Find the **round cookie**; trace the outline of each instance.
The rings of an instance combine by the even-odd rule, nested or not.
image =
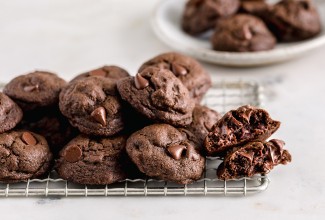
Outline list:
[[[40,71],[37,71],[24,75],[19,76],[10,81],[5,87],[3,92],[11,98],[21,107],[23,111],[28,111],[33,110],[37,108],[50,106],[58,103],[59,95],[60,92],[63,87],[66,86],[66,82],[55,74],[47,72]]]
[[[105,138],[91,138],[84,135],[80,135],[68,143],[60,153],[60,157],[56,165],[56,169],[60,177],[69,181],[81,184],[101,185],[110,184],[127,178],[128,164],[130,163],[125,150],[126,136],[120,136]]]
[[[218,123],[217,122],[221,117],[221,115],[217,112],[205,106],[197,105],[196,105],[193,112],[192,119],[193,117],[192,122],[186,129],[193,133],[196,137],[201,145],[203,145],[205,139],[208,134],[211,130],[214,124]]]
[[[226,17],[230,16],[236,13],[238,9],[240,4],[239,0],[189,0],[185,6],[182,18],[182,29],[187,33],[191,35],[197,35],[202,33],[208,30],[213,28],[215,26],[216,22],[219,18]]]
[[[6,95],[1,92],[0,93],[0,133],[2,133],[10,130],[14,128],[21,120],[23,116],[23,113],[20,107]]]
[[[35,178],[40,176],[47,172],[51,161],[52,155],[50,151],[47,143],[44,137],[31,132],[25,131],[13,131],[1,134],[0,135],[0,182],[7,183],[25,181],[28,179]]]
[[[171,52],[167,53],[161,54],[151,59],[146,62],[139,68],[139,72],[143,71],[146,68],[152,66],[170,70],[177,77],[178,77],[189,91],[192,98],[194,98],[197,103],[199,103],[205,94],[212,84],[210,75],[207,73],[199,62],[192,58],[178,53]]]
[[[103,77],[115,80],[118,80],[122,78],[130,76],[128,72],[124,69],[120,67],[111,65],[113,66],[103,66],[103,67],[92,70],[85,73],[80,74],[70,81],[71,82],[88,77]]]
[[[192,114],[194,107],[194,102],[191,98],[189,92],[179,79],[175,77],[173,73],[166,69],[162,69],[154,67],[149,67],[136,75],[135,77],[130,77],[117,81],[117,87],[122,99],[128,102],[136,110],[152,120],[169,123],[176,126],[185,126],[190,124],[192,120]]]
[[[18,127],[19,129],[28,130],[36,133],[41,135],[46,138],[47,142],[55,158],[61,149],[71,140],[78,134],[77,129],[73,128],[70,124],[68,120],[62,115],[58,108],[56,109],[48,109],[44,112],[45,111],[32,111],[34,115],[31,114],[24,116],[21,122]]]
[[[122,105],[121,100],[116,88],[116,81],[108,78],[98,77],[86,77],[88,78],[81,79],[71,83],[63,89],[60,95],[59,107],[63,115],[67,117],[70,123],[77,128],[83,133],[90,135],[101,136],[111,136],[119,132],[124,128],[124,124],[122,114]]]
[[[316,7],[311,0],[282,0],[273,7],[267,17],[267,22],[270,28],[279,40],[287,42],[303,40],[311,38],[319,34],[321,30],[321,23],[319,14]]]
[[[276,43],[276,40],[272,33],[269,31],[263,21],[257,17],[250,15],[242,14],[238,14],[230,18],[219,20],[218,24],[212,37],[211,38],[211,42],[214,50],[221,51],[240,52],[261,51],[273,49]]]
[[[129,137],[127,141],[126,148],[127,152],[134,163],[136,164],[140,171],[151,177],[162,180],[175,182],[181,184],[188,184],[201,178],[205,165],[205,158],[200,155],[197,150],[198,146],[187,138],[187,134],[167,124],[153,124],[155,125],[148,126],[136,132]]]
[[[240,12],[249,14],[263,18],[264,18],[270,9],[271,7],[267,2],[266,0],[241,0]]]

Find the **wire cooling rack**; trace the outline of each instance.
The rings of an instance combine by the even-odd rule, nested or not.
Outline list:
[[[237,195],[244,196],[264,191],[268,188],[269,180],[266,175],[260,175],[249,178],[227,181],[217,179],[216,174],[216,170],[221,161],[219,157],[207,157],[204,175],[201,179],[194,183],[187,185],[182,185],[148,178],[142,179],[126,179],[118,183],[101,186],[90,186],[71,183],[59,178],[55,171],[50,172],[47,178],[39,179],[32,179],[22,183],[8,184],[0,184],[0,197],[32,197],[36,196],[40,197],[60,196],[58,197],[79,196],[85,197],[90,196],[174,196],[178,195],[185,196],[195,196]],[[204,98],[202,103],[218,111],[223,114],[227,111],[247,104],[258,106],[262,106],[263,94],[263,87],[256,83],[239,81],[240,82],[223,82],[215,83]],[[3,85],[0,82],[0,90]]]

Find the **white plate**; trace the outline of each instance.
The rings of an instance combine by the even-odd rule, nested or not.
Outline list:
[[[180,24],[182,13],[186,0],[162,0],[154,12],[152,20],[152,26],[157,36],[166,44],[176,50],[194,57],[200,60],[216,64],[232,66],[254,66],[265,65],[285,61],[302,55],[309,51],[319,47],[325,44],[325,1],[323,0],[316,1],[317,7],[321,16],[323,26],[323,30],[320,35],[309,40],[302,41],[295,43],[282,43],[277,45],[273,50],[257,52],[246,52],[242,53],[234,52],[220,52],[212,50],[208,39],[191,37],[181,30]]]

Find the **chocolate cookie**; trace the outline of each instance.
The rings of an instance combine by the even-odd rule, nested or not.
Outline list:
[[[131,104],[132,107],[150,119],[157,121],[169,123],[176,126],[185,126],[190,124],[192,120],[192,114],[194,107],[194,101],[190,98],[189,92],[179,79],[175,77],[173,73],[166,69],[161,69],[154,67],[149,67],[136,75],[135,77],[129,77],[118,81],[117,86],[119,93],[124,100]]]
[[[19,106],[6,95],[1,92],[0,93],[0,133],[2,133],[10,130],[14,128],[21,120],[23,116],[23,113]]]
[[[165,53],[157,56],[151,59],[146,62],[139,68],[139,72],[143,71],[146,68],[152,66],[170,70],[177,77],[178,77],[189,91],[191,97],[195,99],[198,104],[207,91],[211,86],[211,79],[210,75],[206,72],[199,62],[192,58],[178,53],[171,52],[169,53]]]
[[[10,183],[15,182],[24,181],[30,178],[34,178],[38,177],[48,171],[48,170],[52,156],[46,141],[43,137],[34,133],[26,131],[12,131],[6,133],[0,134],[0,182],[6,183]]]
[[[10,97],[21,107],[23,111],[29,111],[38,108],[42,107],[46,107],[57,104],[59,99],[59,94],[62,88],[66,86],[66,82],[55,74],[47,72],[35,71],[35,72],[24,75],[19,76],[10,81],[5,87],[3,92]]]
[[[256,174],[265,174],[269,172],[276,166],[280,164],[286,164],[291,161],[291,156],[288,151],[283,149],[284,141],[274,139],[268,142],[251,142],[241,147],[237,147],[231,150],[226,156],[223,163],[218,167],[217,174],[218,178],[224,180],[237,179],[243,177],[251,177]]]
[[[72,78],[71,82],[88,77],[102,77],[109,78],[114,80],[118,80],[122,78],[130,76],[128,72],[122,68],[117,66],[103,66],[103,67],[83,73],[77,76],[73,79]]]
[[[246,144],[244,143],[255,141],[264,141],[274,133],[280,126],[280,122],[271,119],[269,115],[265,110],[256,108],[251,106],[243,106],[235,110],[233,110],[227,113],[213,126],[212,131],[208,135],[205,140],[205,149],[209,155],[220,155],[224,153],[228,150],[236,146]]]
[[[240,12],[249,14],[264,18],[270,9],[271,7],[267,2],[266,0],[241,0]]]
[[[62,115],[58,108],[48,109],[46,112],[42,111],[32,111],[34,115],[31,114],[24,116],[21,122],[18,127],[19,129],[28,130],[36,133],[41,135],[46,138],[47,141],[52,153],[56,157],[61,149],[71,140],[78,134],[77,129],[73,128],[70,124],[68,120]]]
[[[273,32],[280,41],[297,41],[311,38],[319,34],[321,30],[321,23],[319,14],[316,7],[311,0],[283,0],[274,6],[268,15],[267,20],[270,27]]]
[[[80,135],[67,144],[60,153],[60,157],[57,162],[56,169],[60,177],[69,181],[81,184],[101,185],[110,184],[125,179],[127,176],[128,167],[127,166],[129,158],[128,158],[125,150],[126,136],[120,136],[105,138],[91,138],[84,135]]]
[[[200,34],[208,30],[213,28],[215,26],[216,22],[219,18],[226,17],[232,15],[236,13],[240,5],[239,0],[189,0],[186,5],[184,11],[182,19],[182,29],[186,32],[191,35],[195,35]]]
[[[260,51],[268,50],[273,49],[276,43],[276,40],[272,33],[270,32],[264,23],[260,18],[250,15],[242,14],[238,14],[230,18],[220,20],[217,25],[214,33],[211,38],[211,42],[214,50],[221,51],[239,52]]]
[[[144,128],[131,135],[127,141],[126,148],[127,152],[140,171],[151,177],[167,181],[175,182],[181,184],[188,184],[201,178],[205,165],[205,158],[200,155],[197,150],[198,146],[187,138],[187,134],[167,124],[155,124]]]
[[[192,122],[186,129],[192,132],[196,137],[201,145],[203,145],[205,139],[208,134],[211,130],[214,124],[218,123],[217,122],[221,117],[221,115],[217,112],[205,106],[197,105],[196,105],[193,112],[192,118]]]
[[[61,91],[59,106],[63,115],[67,117],[72,125],[77,128],[83,133],[90,135],[101,136],[111,136],[117,133],[123,129],[124,125],[122,114],[122,106],[120,97],[116,89],[116,81],[108,78],[98,77],[86,77],[88,78],[81,79],[71,83]]]

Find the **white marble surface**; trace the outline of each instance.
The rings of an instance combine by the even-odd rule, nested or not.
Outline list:
[[[325,83],[325,47],[318,50],[299,59],[290,62],[268,67],[247,69],[236,69],[205,65],[216,80],[230,80],[240,78],[244,80],[254,79],[267,84],[267,94],[266,107],[276,119],[282,120],[283,125],[275,137],[284,138],[293,156],[293,161],[290,165],[276,168],[270,175],[271,183],[266,192],[253,196],[233,198],[225,197],[210,198],[198,197],[182,197],[164,198],[160,197],[114,198],[34,199],[29,198],[11,199],[0,199],[1,219],[59,219],[69,218],[76,219],[161,219],[165,218],[202,219],[206,218],[223,219],[246,219],[250,218],[277,219],[320,219],[325,216],[325,174],[324,170],[325,138],[324,131]],[[149,19],[152,10],[158,0],[116,0],[96,1],[86,0],[52,1],[48,0],[10,1],[0,0],[0,81],[7,81],[14,76],[36,69],[46,69],[58,72],[62,77],[69,79],[75,74],[105,64],[119,64],[133,73],[142,62],[152,56],[170,50],[156,38],[150,28]]]

